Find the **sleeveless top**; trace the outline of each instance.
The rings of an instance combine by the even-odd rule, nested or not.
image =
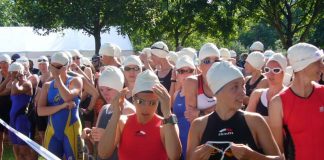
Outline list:
[[[171,80],[172,74],[173,69],[170,69],[169,73],[164,77],[160,78],[162,77],[158,77],[161,84],[169,91],[170,91],[171,84]],[[155,73],[158,75],[158,72]]]
[[[255,82],[254,84],[250,85],[251,78],[247,81],[245,85],[246,89],[246,95],[249,96],[250,96],[253,91],[257,86],[259,83],[264,77],[262,74]]]
[[[197,108],[200,110],[209,109],[207,108],[213,107],[216,103],[217,102],[216,97],[212,96],[214,97],[209,97],[204,93],[203,84],[203,79],[202,75],[198,75],[198,86],[197,103]]]
[[[182,150],[183,158],[186,159],[186,155],[187,143],[188,135],[190,126],[190,122],[185,118],[184,113],[186,109],[185,101],[185,97],[183,96],[181,96],[180,91],[179,91],[174,101],[173,107],[173,111],[175,115],[176,115],[178,120],[179,134],[180,139],[182,146]]]
[[[259,101],[256,107],[256,112],[262,115],[263,116],[268,116],[268,101],[266,96],[267,96],[268,89],[264,91],[263,90],[259,99]]]
[[[15,122],[15,119],[20,115],[25,115],[25,111],[28,104],[30,103],[32,96],[25,94],[19,94],[17,95],[11,95],[12,106],[10,112],[10,116],[11,122]]]
[[[98,123],[97,127],[99,128],[101,128],[105,129],[112,115],[112,111],[110,111],[110,106],[106,105],[104,105],[102,111],[100,112],[102,112],[99,121],[98,119]],[[118,160],[118,156],[117,151],[118,149],[116,148],[114,152],[110,157],[106,159],[101,159],[103,158],[98,157],[98,160]]]
[[[61,140],[63,140],[64,134],[64,130],[66,125],[71,125],[80,120],[78,112],[79,108],[80,98],[79,96],[72,98],[76,105],[74,108],[70,109],[63,109],[49,116],[48,122],[50,123],[51,122],[53,126],[55,131],[55,135]],[[49,91],[48,89],[47,104],[49,106],[56,106],[64,103],[64,101],[59,92],[58,88],[54,88],[54,84],[55,80],[52,80],[50,84]],[[73,77],[68,77],[67,81],[65,82],[65,86],[68,87]],[[65,124],[69,121],[67,120],[70,119],[70,124]]]
[[[218,115],[216,112],[214,112],[208,116],[208,121],[200,142],[200,144],[204,144],[208,141],[228,141],[236,143],[248,145],[252,150],[260,152],[260,148],[259,150],[255,143],[251,132],[247,124],[244,116],[244,112],[239,110],[229,119],[227,120],[222,120]],[[209,157],[210,160],[218,159],[217,160],[221,158],[221,155],[222,154],[218,153]],[[216,146],[219,147],[217,148],[224,150],[228,145],[220,144]],[[237,159],[233,156],[225,156],[225,159],[228,159],[232,160]]]
[[[137,122],[136,114],[128,116],[128,119],[125,125],[121,135],[118,151],[118,156],[120,160],[153,160],[151,159],[158,160],[166,160],[168,159],[166,151],[163,144],[161,140],[160,132],[160,128],[162,121],[159,117],[155,114],[151,120],[145,124],[141,124]]]
[[[283,124],[286,130],[286,137],[288,144],[284,147],[287,147],[289,158],[297,159],[295,160],[303,159],[322,160],[324,156],[324,135],[323,137],[324,131],[324,86],[319,85],[315,84],[312,92],[307,98],[301,97],[295,94],[290,87],[281,93],[280,94],[283,110]]]
[[[7,114],[8,114],[10,110],[11,109],[12,101],[11,103],[11,98],[10,94],[8,95],[6,95],[0,96],[1,108],[2,111],[4,112],[8,112]],[[5,80],[5,76],[4,78],[3,76],[0,84]]]

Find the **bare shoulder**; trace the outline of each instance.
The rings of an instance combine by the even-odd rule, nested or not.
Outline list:
[[[245,78],[245,82],[246,82],[253,76],[248,75],[250,76],[246,76]]]
[[[264,121],[264,119],[259,113],[253,112],[242,111],[244,114],[245,119],[248,121],[254,122],[255,121],[257,122]]]
[[[262,95],[260,94],[268,89],[265,88],[260,88],[256,89],[253,91],[251,97],[254,93],[254,95]]]
[[[265,127],[266,129],[267,124],[266,120],[259,114],[254,112],[249,112],[243,111],[246,122],[251,130],[253,132],[254,132],[260,129],[263,130]]]
[[[199,117],[192,121],[191,126],[192,129],[197,131],[202,132],[204,131],[208,121],[208,117],[213,113],[215,112],[212,112],[208,114],[203,116]]]

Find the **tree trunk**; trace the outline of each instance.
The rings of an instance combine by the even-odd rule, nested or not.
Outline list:
[[[94,31],[94,35],[93,35],[95,39],[95,55],[99,55],[99,51],[101,46],[101,38],[100,31]]]

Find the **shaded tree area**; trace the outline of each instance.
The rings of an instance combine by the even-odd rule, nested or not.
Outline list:
[[[70,0],[2,0],[0,3],[0,26],[32,26],[41,34],[47,34],[51,32],[57,32],[66,28],[70,28],[84,31],[88,36],[93,36],[96,43],[95,51],[97,55],[100,47],[100,33],[109,32],[109,26],[118,26],[120,35],[128,35],[132,42],[135,50],[141,50],[145,47],[148,47],[157,41],[162,40],[168,44],[172,51],[178,46],[191,46],[199,49],[203,43],[210,42],[215,42],[217,46],[230,48],[235,47],[239,51],[245,51],[245,48],[251,45],[253,41],[258,40],[262,41],[267,48],[277,49],[279,45],[286,49],[294,43],[302,41],[306,41],[323,47],[323,5],[324,1],[318,0],[274,0],[270,1],[266,0],[238,0],[234,1],[222,0],[197,0],[193,1],[175,0],[121,0],[117,1],[111,0],[92,0],[94,1],[80,0],[76,1]]]
[[[95,53],[98,54],[101,45],[100,42],[100,33],[109,31],[109,27],[119,24],[120,17],[121,5],[118,1],[110,0],[106,1],[98,0],[89,1],[85,0],[74,1],[70,0],[49,0],[45,1],[41,0],[16,0],[16,6],[18,11],[18,14],[24,22],[28,25],[32,26],[38,30],[44,30],[46,31],[40,34],[47,34],[50,32],[56,32],[66,28],[70,28],[84,31],[85,33],[94,37],[95,43]]]
[[[269,1],[267,0],[263,0],[259,2],[260,9],[262,10],[255,15],[259,17],[269,24],[276,30],[281,41],[285,49],[287,49],[293,45],[293,39],[296,38],[298,42],[302,42],[306,40],[309,35],[311,28],[319,21],[323,14],[324,1],[320,0],[273,0]]]

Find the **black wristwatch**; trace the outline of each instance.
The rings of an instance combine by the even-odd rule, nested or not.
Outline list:
[[[176,115],[172,114],[171,115],[169,118],[164,118],[162,122],[163,122],[163,126],[165,124],[177,124],[178,122]]]

